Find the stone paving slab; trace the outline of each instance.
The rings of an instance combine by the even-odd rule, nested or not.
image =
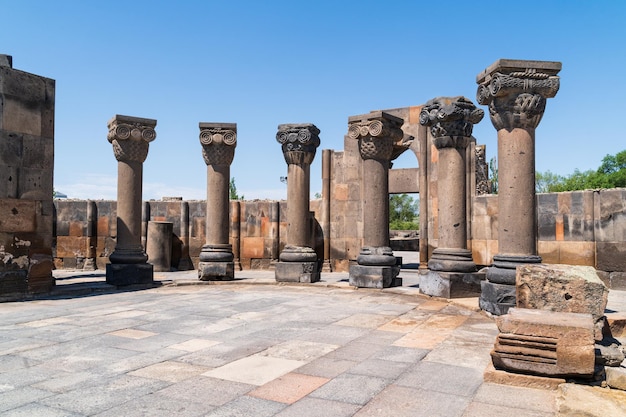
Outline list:
[[[416,287],[402,287],[402,291],[358,289],[325,285],[270,285],[274,272],[265,270],[253,280],[267,283],[261,286],[245,279],[221,285],[168,285],[125,291],[98,287],[97,291],[64,294],[31,301],[0,303],[0,414],[12,416],[62,415],[73,416],[319,416],[548,416],[557,415],[556,390],[509,386],[485,382],[485,370],[490,368],[490,353],[498,330],[493,320],[475,309],[469,301],[435,299],[418,294]],[[614,312],[625,306],[626,293],[610,296],[609,306]],[[330,274],[333,281],[340,284],[345,276]],[[85,278],[93,284],[98,277],[96,272]],[[75,272],[68,280],[81,281],[80,274]],[[163,273],[165,278],[177,273]]]

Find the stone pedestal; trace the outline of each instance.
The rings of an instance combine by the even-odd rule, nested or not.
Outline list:
[[[200,123],[200,140],[204,160],[207,165],[207,195],[206,218],[206,243],[202,248],[199,256],[198,273],[199,280],[234,280],[234,257],[229,239],[229,228],[230,222],[229,207],[230,166],[234,158],[237,136],[237,126],[233,123]]]
[[[155,127],[157,120],[117,115],[108,122],[108,140],[112,144],[115,157],[118,161],[117,221],[117,240],[115,250],[109,257],[111,265],[107,265],[106,274],[106,282],[115,285],[145,284],[153,281],[153,266],[146,263],[148,258],[141,244],[142,220],[142,167],[148,153],[149,145],[156,137]]]
[[[358,265],[350,266],[349,280],[351,285],[359,287],[376,288],[389,287],[397,284],[396,278],[399,272],[399,268],[396,264],[396,260],[389,245],[389,173],[390,163],[394,156],[394,144],[402,140],[403,134],[401,127],[404,121],[400,118],[384,112],[378,111],[363,115],[349,117],[348,138],[358,140],[360,156],[363,160],[363,240],[364,244],[357,259]]]
[[[500,59],[477,76],[478,89],[477,99],[480,104],[488,105],[491,120],[498,133],[498,203],[499,207],[498,222],[498,253],[494,258],[493,266],[487,271],[487,280],[492,283],[502,285],[515,285],[515,270],[518,265],[541,262],[541,258],[537,255],[537,239],[535,185],[535,131],[544,113],[547,99],[555,96],[559,88],[559,79],[557,75],[561,68],[561,63],[557,62],[512,60]],[[498,302],[494,299],[485,299],[485,293],[481,304],[490,305]]]
[[[419,288],[421,293],[433,296],[445,298],[455,298],[474,297],[481,294],[481,284],[485,278],[485,273],[473,272],[475,273],[449,272],[428,270],[426,274],[420,274],[420,279]]]
[[[287,244],[279,256],[279,261],[275,265],[275,278],[277,282],[315,282],[320,280],[320,264],[316,253],[311,246],[309,203],[310,197],[310,166],[315,156],[316,150],[320,143],[319,130],[314,124],[282,124],[278,126],[277,141],[281,144],[284,157],[288,165],[287,198]]]
[[[438,150],[439,159],[438,180],[439,197],[438,214],[438,246],[433,252],[428,264],[429,273],[422,276],[420,280],[420,292],[430,295],[449,297],[453,294],[479,293],[481,275],[469,276],[477,270],[471,251],[467,249],[467,220],[466,203],[467,199],[466,158],[466,149],[469,144],[474,124],[482,120],[485,112],[476,108],[472,102],[464,97],[439,97],[428,102],[423,108],[420,114],[420,125],[429,126],[433,143]],[[466,283],[473,282],[473,286]],[[458,290],[453,287],[459,286]]]

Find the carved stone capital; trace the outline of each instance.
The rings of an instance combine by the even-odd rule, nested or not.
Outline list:
[[[149,145],[156,137],[156,133],[155,129],[156,124],[156,120],[119,115],[115,115],[107,124],[109,130],[107,137],[108,141],[112,144],[115,157],[118,161],[125,162],[139,162],[143,163],[147,157]]]
[[[234,158],[237,139],[237,127],[235,123],[205,123],[201,122],[199,125],[200,131],[199,139],[202,146],[202,153],[204,160],[207,165],[221,165],[230,166]]]
[[[319,136],[320,130],[313,124],[282,124],[278,126],[278,131],[276,135],[277,142],[281,144],[285,160],[288,165],[293,164],[299,165],[304,164],[311,164],[314,158],[317,148],[320,144],[320,140]]]
[[[381,111],[377,111],[364,115],[349,117],[348,137],[359,141],[359,149],[362,160],[370,159],[386,161],[391,161],[394,156],[394,146],[396,142],[402,141],[404,134],[401,128],[404,122],[403,119]]]
[[[481,121],[484,116],[484,111],[477,108],[471,101],[464,97],[461,96],[457,97],[439,97],[428,101],[420,113],[420,125],[429,126],[433,139],[433,143],[438,149],[450,147],[462,149],[466,148],[469,143],[469,139],[472,135],[473,125]]]
[[[488,105],[491,121],[497,130],[504,129],[511,130],[515,128],[532,129],[537,127],[545,111],[546,99],[555,97],[559,89],[561,79],[557,75],[561,68],[561,62],[509,60],[499,60],[477,76],[478,89],[477,94],[477,100],[479,104]]]

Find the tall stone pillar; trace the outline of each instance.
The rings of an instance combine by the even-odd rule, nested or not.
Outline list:
[[[142,187],[143,163],[148,155],[149,145],[156,137],[156,120],[119,115],[115,115],[108,123],[108,141],[112,144],[115,157],[118,161],[117,220],[117,240],[115,250],[109,257],[111,263],[106,265],[106,282],[115,285],[145,284],[153,282],[153,266],[146,262],[148,258],[141,244],[142,230]]]
[[[202,152],[207,168],[207,195],[206,218],[206,244],[202,247],[199,257],[198,274],[199,280],[234,280],[234,257],[229,239],[229,232],[230,218],[229,214],[230,202],[229,198],[230,166],[234,158],[237,135],[237,127],[235,123],[200,123],[200,141],[202,145]]]
[[[236,271],[241,271],[242,269],[240,258],[241,234],[241,202],[237,200],[230,202],[230,225],[232,237],[232,246],[234,261],[234,267]]]
[[[487,273],[487,282],[483,282],[481,297],[479,302],[482,309],[498,315],[507,313],[509,307],[515,305],[515,283],[516,267],[525,264],[542,262],[537,252],[536,202],[535,197],[535,131],[544,113],[547,98],[555,97],[558,91],[560,79],[557,75],[561,68],[561,62],[510,60],[502,59],[497,61],[477,76],[478,89],[477,98],[479,104],[488,105],[490,118],[498,133],[498,239],[499,251]]]
[[[464,97],[440,97],[429,101],[420,112],[420,124],[429,126],[433,143],[438,151],[438,193],[439,197],[438,212],[438,247],[434,250],[428,263],[429,273],[420,278],[420,291],[425,294],[447,298],[480,292],[480,277],[475,276],[476,266],[472,258],[472,252],[467,249],[467,184],[466,155],[474,124],[478,123],[484,116],[483,110],[476,108],[472,102]]]
[[[389,245],[389,171],[393,154],[394,143],[402,139],[403,135],[401,128],[403,119],[381,111],[377,111],[368,114],[349,117],[348,137],[359,141],[359,147],[360,155],[363,160],[363,246],[357,259],[357,265],[350,265],[349,280],[350,284],[357,287],[382,288],[398,285],[397,278],[400,269]]]
[[[322,270],[324,272],[332,272],[332,268],[330,256],[330,247],[331,243],[330,234],[331,227],[330,220],[330,213],[331,201],[330,197],[331,181],[331,162],[332,152],[329,148],[322,151],[322,194],[321,217],[321,224],[322,222],[324,256]]]
[[[310,198],[310,166],[315,156],[316,150],[320,143],[319,135],[320,131],[314,124],[282,124],[278,126],[277,140],[282,146],[283,155],[288,166],[287,199],[287,236],[286,245],[280,255],[275,270],[275,277],[277,282],[315,282],[320,280],[320,269],[316,252],[311,247],[309,204]]]

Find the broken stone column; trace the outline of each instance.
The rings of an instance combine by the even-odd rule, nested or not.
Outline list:
[[[230,221],[229,214],[230,202],[229,198],[230,172],[230,166],[234,158],[237,136],[237,127],[235,123],[200,123],[200,141],[202,145],[202,152],[207,168],[206,240],[206,244],[202,248],[199,256],[198,273],[199,280],[234,280],[234,257],[229,239],[229,229]]]
[[[477,268],[472,258],[472,252],[467,249],[466,174],[466,149],[470,141],[474,124],[478,123],[484,116],[484,111],[476,108],[472,102],[464,97],[440,97],[429,101],[420,112],[420,124],[430,127],[433,143],[438,150],[439,163],[438,176],[439,203],[438,212],[439,223],[438,230],[438,247],[434,250],[428,263],[429,273],[420,278],[420,291],[425,294],[442,297],[465,296],[480,292],[481,275],[474,272]]]
[[[148,155],[149,145],[156,137],[156,120],[119,115],[115,115],[108,123],[108,140],[112,145],[115,157],[118,163],[117,218],[117,240],[115,250],[109,257],[111,263],[106,265],[106,282],[113,285],[125,285],[153,283],[153,266],[147,263],[148,258],[141,244],[142,230],[142,189],[143,163]]]
[[[153,270],[159,272],[167,272],[171,271],[172,248],[173,223],[169,222],[153,221],[149,221],[147,229],[146,252],[148,256],[148,262],[153,265]]]
[[[477,100],[480,104],[488,105],[491,120],[498,133],[498,254],[494,256],[492,265],[487,272],[487,281],[482,283],[482,290],[479,304],[482,309],[497,315],[504,314],[510,307],[515,305],[515,270],[518,265],[540,263],[541,259],[537,253],[537,239],[535,185],[535,131],[544,113],[547,98],[552,98],[558,93],[560,79],[557,75],[561,68],[561,62],[510,60],[502,59],[497,61],[477,76],[478,89]]]
[[[319,135],[320,131],[314,124],[282,124],[278,126],[277,140],[282,146],[283,155],[288,166],[287,197],[287,242],[279,257],[279,261],[275,268],[275,279],[279,282],[315,282],[320,280],[320,269],[316,252],[311,247],[309,203],[310,197],[310,166],[315,156],[316,150],[320,143]]]
[[[363,246],[357,259],[357,265],[351,265],[349,272],[349,284],[357,287],[378,288],[384,288],[398,285],[397,278],[400,269],[389,245],[389,171],[393,154],[394,143],[404,138],[402,129],[403,119],[381,111],[377,111],[368,114],[349,117],[348,137],[359,141],[359,147],[360,155],[363,161]]]
[[[499,317],[496,321],[500,331],[491,355],[495,367],[522,373],[528,373],[545,376],[576,377],[591,377],[594,372],[595,361],[594,328],[592,316],[588,314],[548,311],[518,308],[511,308],[506,315]]]

